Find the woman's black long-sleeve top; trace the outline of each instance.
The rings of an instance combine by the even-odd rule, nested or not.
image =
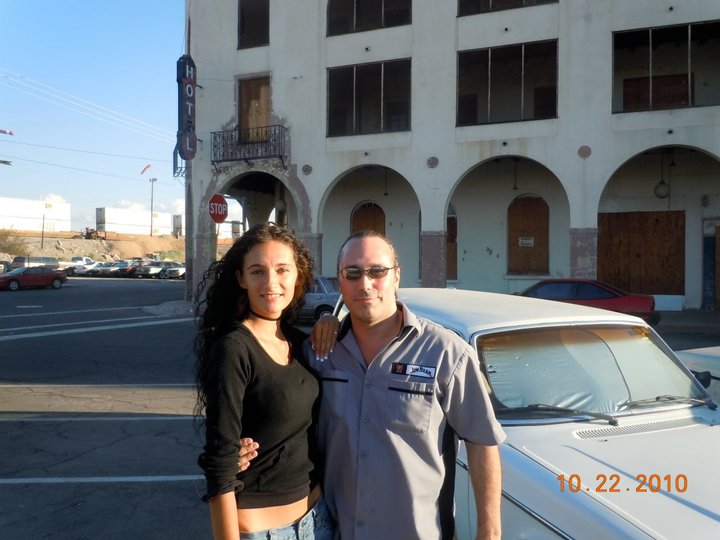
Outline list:
[[[207,483],[207,499],[234,490],[239,508],[254,508],[287,504],[299,500],[308,494],[317,482],[314,463],[316,455],[313,420],[319,392],[318,382],[302,361],[302,344],[307,335],[289,326],[283,326],[283,332],[291,347],[293,360],[286,367],[273,361],[248,329],[238,320],[227,334],[214,343],[208,354],[213,367],[207,388],[206,423],[206,444],[198,462],[205,472]],[[258,455],[247,470],[238,474],[239,445],[241,437],[250,437],[259,444]]]

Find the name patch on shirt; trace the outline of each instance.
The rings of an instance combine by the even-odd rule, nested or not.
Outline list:
[[[419,365],[399,363],[392,363],[392,373],[434,379],[435,377],[436,367],[428,367]]]

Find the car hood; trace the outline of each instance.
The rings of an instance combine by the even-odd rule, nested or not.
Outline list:
[[[580,523],[583,538],[612,536],[618,538],[682,538],[691,533],[696,537],[716,537],[720,521],[720,500],[718,496],[717,451],[720,446],[720,415],[703,406],[667,412],[620,418],[618,427],[601,422],[574,422],[537,426],[504,426],[508,437],[503,449],[504,471],[504,491],[573,536],[579,532],[568,519],[568,512],[575,512],[574,520]],[[607,527],[604,533],[588,536],[588,525],[597,519],[600,527]],[[580,480],[580,489],[573,493],[568,483],[571,475]],[[527,489],[533,475],[545,489]],[[562,475],[565,481],[563,493],[558,475]]]

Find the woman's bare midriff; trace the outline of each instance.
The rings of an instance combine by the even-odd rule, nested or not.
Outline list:
[[[319,498],[321,493],[320,486],[316,486],[308,496],[298,501],[286,505],[258,508],[238,509],[238,516],[239,530],[242,532],[252,532],[278,528],[293,523],[303,517],[315,504]]]

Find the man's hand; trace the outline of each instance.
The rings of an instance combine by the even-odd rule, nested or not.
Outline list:
[[[501,512],[502,480],[500,455],[498,446],[487,446],[475,444],[465,441],[468,459],[469,472],[476,501],[478,529],[476,537],[477,540],[499,540],[501,536]]]
[[[332,351],[337,341],[338,333],[340,326],[339,320],[334,315],[324,315],[315,324],[311,333],[310,339],[315,356],[318,361],[327,359],[329,355]]]
[[[243,438],[240,442],[240,446],[238,460],[238,472],[244,472],[250,465],[251,460],[258,456],[257,448],[259,448],[259,444],[250,438]]]

